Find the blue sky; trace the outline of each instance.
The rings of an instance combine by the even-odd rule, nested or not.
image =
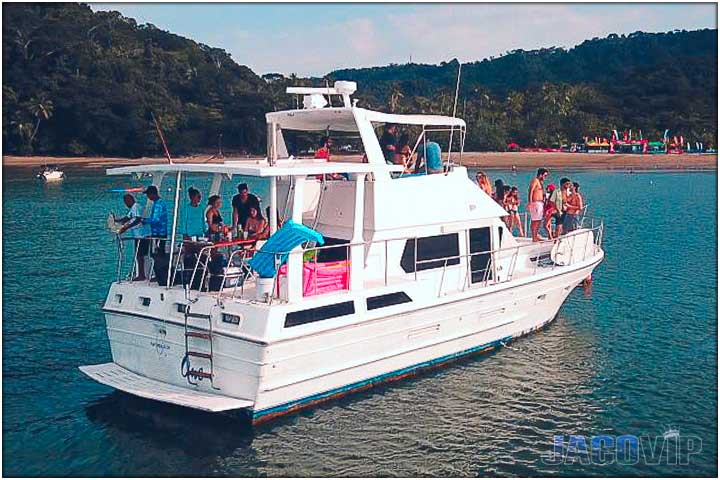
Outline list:
[[[302,75],[322,75],[338,68],[371,66],[407,62],[410,58],[417,63],[437,63],[455,58],[464,61],[480,60],[518,48],[531,49],[554,46],[571,47],[589,38],[606,36],[611,33],[631,33],[638,30],[654,32],[682,29],[717,28],[715,4],[457,4],[280,4],[194,4],[184,3],[126,4],[94,3],[91,7],[96,10],[118,10],[124,15],[212,46],[226,49],[238,63],[247,65],[259,74],[273,72]]]

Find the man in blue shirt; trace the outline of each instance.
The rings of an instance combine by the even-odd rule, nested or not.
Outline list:
[[[151,185],[144,192],[148,199],[153,202],[152,208],[149,217],[143,220],[143,223],[150,226],[150,236],[154,239],[158,239],[158,252],[162,255],[165,251],[165,244],[168,232],[167,226],[168,220],[167,207],[163,199],[159,197],[157,186]]]
[[[193,237],[199,238],[204,236],[206,230],[205,209],[200,204],[202,197],[201,192],[193,187],[189,187],[188,194],[190,201],[186,207],[183,218],[183,223],[181,232],[185,240],[189,240]]]

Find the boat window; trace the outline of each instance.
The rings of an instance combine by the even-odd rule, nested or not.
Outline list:
[[[140,302],[142,306],[147,307],[149,307],[151,303],[151,298],[147,297],[139,297]]]
[[[438,235],[439,236],[422,237],[417,239],[417,271],[445,267],[447,257],[454,257],[447,260],[447,266],[460,264],[459,253],[459,237],[457,233]],[[406,241],[401,260],[401,268],[407,273],[415,272],[415,239],[410,239]],[[432,262],[427,260],[442,259]]]
[[[367,298],[367,309],[371,310],[411,302],[413,300],[404,292],[397,292],[395,293],[387,294]]]
[[[347,245],[351,242],[347,240],[331,237],[324,237],[325,241],[323,247],[328,247],[318,250],[317,262],[332,262],[348,260],[348,249]],[[331,247],[335,245],[339,245],[336,249]]]
[[[470,260],[471,272],[471,279],[472,283],[480,282],[492,279],[491,262],[491,256],[490,252],[491,248],[490,227],[470,229],[469,234],[471,261]]]
[[[284,326],[287,328],[323,320],[354,314],[355,310],[353,301],[348,301],[309,309],[292,312],[287,314]]]

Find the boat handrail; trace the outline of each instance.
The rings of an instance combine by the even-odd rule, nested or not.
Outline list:
[[[300,254],[304,256],[309,252],[314,253],[312,261],[315,265],[313,272],[315,282],[313,291],[317,292],[318,252],[327,250],[344,248],[346,250],[344,272],[347,276],[346,287],[335,291],[348,290],[350,282],[350,249],[355,246],[369,247],[380,244],[384,253],[382,278],[384,287],[390,284],[388,271],[388,245],[394,242],[414,241],[415,247],[412,272],[406,272],[407,278],[403,277],[404,281],[418,281],[419,266],[432,263],[442,265],[442,274],[438,290],[442,293],[447,271],[451,261],[466,262],[464,287],[502,283],[512,280],[523,252],[528,252],[527,259],[532,266],[532,274],[536,273],[542,262],[548,259],[546,247],[562,241],[571,241],[570,256],[567,265],[586,260],[589,254],[594,255],[596,251],[587,251],[587,242],[581,257],[573,259],[575,242],[578,236],[591,232],[594,246],[600,247],[602,243],[604,226],[602,220],[592,217],[585,217],[582,223],[590,226],[580,225],[578,229],[564,234],[558,239],[549,239],[533,242],[521,241],[517,245],[418,261],[417,254],[417,237],[411,236],[319,246],[314,246],[292,251],[265,252],[275,256],[278,266],[281,259],[290,254]],[[183,285],[188,300],[192,302],[191,292],[195,292],[196,297],[204,293],[214,293],[219,303],[224,296],[232,299],[256,301],[256,298],[245,299],[245,283],[255,278],[246,262],[252,250],[244,248],[248,241],[239,239],[233,242],[227,242],[203,246],[198,252],[189,282],[183,277]],[[223,272],[219,289],[211,292],[210,287],[206,282],[211,250],[243,245],[243,247],[231,251]],[[187,272],[187,267],[184,263],[185,242],[180,242],[181,246],[176,253],[177,257],[168,262],[168,274],[172,275],[172,284],[176,284],[177,274],[181,267]],[[472,270],[471,263],[473,258],[485,255],[491,256],[484,268],[476,271]],[[506,274],[500,275],[491,273],[500,265],[500,261],[508,261]],[[279,288],[273,288],[273,294],[267,297],[268,304],[280,296]],[[279,268],[272,280],[275,286],[279,287],[279,277],[284,274]],[[238,256],[240,257],[239,272],[230,273],[228,269],[234,267]],[[484,271],[482,281],[472,281],[473,274]],[[196,275],[200,275],[199,287],[196,291],[190,288],[196,283]],[[122,257],[118,264],[118,281],[121,281]],[[229,277],[237,277],[231,288],[226,286]],[[137,264],[134,264],[127,278],[133,279]],[[558,266],[554,260],[549,265],[552,271]],[[122,241],[133,240],[133,238],[120,238],[120,247],[122,251]],[[156,236],[153,240],[168,240]],[[150,268],[152,272],[152,258],[148,252],[151,261]],[[511,251],[511,255],[503,255]],[[534,257],[532,252],[538,252]]]

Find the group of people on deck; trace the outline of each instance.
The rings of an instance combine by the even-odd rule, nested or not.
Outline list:
[[[189,199],[180,218],[178,232],[186,242],[195,242],[205,238],[213,242],[219,242],[236,236],[251,240],[260,240],[267,239],[269,235],[269,224],[263,216],[259,197],[249,192],[247,184],[242,183],[237,186],[238,192],[232,199],[232,226],[226,225],[220,210],[222,206],[222,198],[218,195],[209,196],[206,206],[201,205],[202,193],[194,187],[190,187],[187,192]],[[143,210],[132,194],[125,194],[123,198],[124,203],[129,210],[125,216],[115,220],[122,224],[117,234],[125,234],[136,241],[136,258],[138,265],[136,281],[145,280],[144,261],[153,246],[153,252],[163,255],[168,237],[168,208],[165,200],[160,197],[157,187],[151,184],[144,192],[152,206],[148,216],[143,217]]]
[[[420,173],[421,169],[426,168],[428,174],[444,173],[441,155],[441,148],[439,144],[435,142],[429,141],[420,142],[414,154],[413,147],[410,143],[409,135],[406,133],[399,134],[399,130],[397,124],[385,124],[383,134],[380,140],[380,144],[386,163],[396,165],[401,165],[404,169],[404,173]]]
[[[545,168],[540,168],[529,184],[527,211],[531,220],[530,224],[531,236],[534,242],[545,240],[539,236],[540,226],[544,227],[550,239],[558,238],[561,234],[573,231],[580,227],[581,215],[585,206],[580,190],[580,184],[564,177],[560,180],[558,188],[554,184],[544,185],[550,174],[549,170]],[[476,173],[476,180],[479,187],[505,209],[509,213],[503,219],[510,230],[518,229],[521,236],[525,235],[519,213],[521,204],[518,187],[506,185],[501,179],[496,179],[494,188],[489,176],[481,171]],[[555,228],[551,225],[555,219]]]
[[[440,144],[428,140],[420,143],[414,153],[408,133],[399,134],[397,124],[385,124],[380,140],[380,144],[386,163],[393,165],[402,165],[404,173],[409,174],[419,173],[427,168],[427,174],[443,173],[443,169]],[[329,136],[323,136],[315,153],[314,158],[330,161],[333,141]],[[326,175],[326,179],[339,180],[348,180],[347,174],[334,173]],[[366,155],[363,160],[367,162]],[[317,176],[322,180],[322,175]]]

